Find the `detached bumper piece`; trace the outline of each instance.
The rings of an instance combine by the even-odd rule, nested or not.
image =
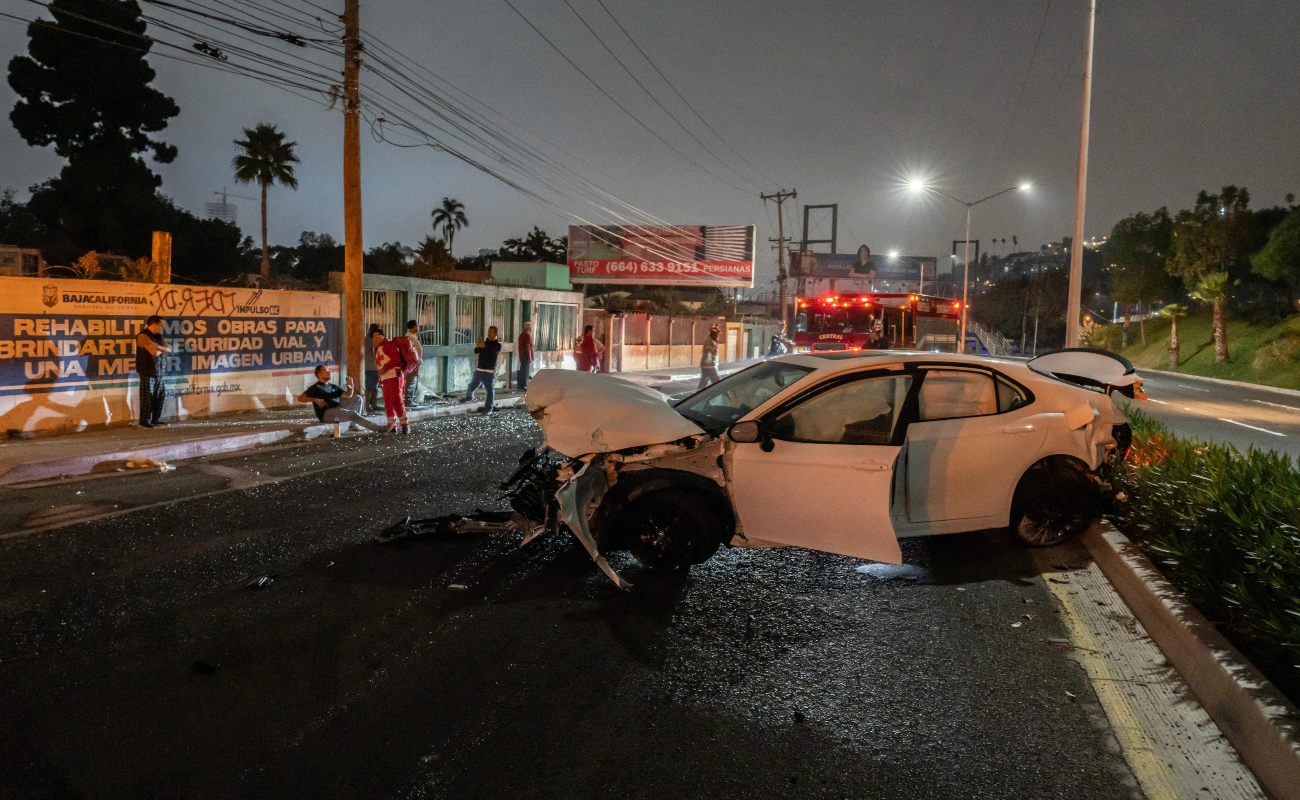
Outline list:
[[[535,526],[516,512],[510,511],[480,511],[470,515],[450,515],[420,519],[405,518],[386,529],[376,536],[374,541],[381,544],[416,536],[456,537],[518,531],[526,534]]]

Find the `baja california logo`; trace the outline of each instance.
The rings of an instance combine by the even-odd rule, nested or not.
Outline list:
[[[49,285],[43,286],[43,302],[46,307],[52,307],[59,302],[59,294],[57,286]]]

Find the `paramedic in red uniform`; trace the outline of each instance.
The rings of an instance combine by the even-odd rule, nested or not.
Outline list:
[[[404,400],[404,379],[405,359],[400,343],[386,339],[378,325],[372,325],[370,331],[387,419],[390,426],[400,424],[402,433],[406,434],[410,432]]]

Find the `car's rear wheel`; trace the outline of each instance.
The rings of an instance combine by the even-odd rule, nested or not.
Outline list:
[[[1069,541],[1084,532],[1100,516],[1100,499],[1096,486],[1084,469],[1078,465],[1050,463],[1036,465],[1023,478],[1017,490],[1011,517],[1010,531],[1021,544],[1031,547],[1050,547]]]
[[[713,504],[701,493],[671,489],[665,489],[646,494],[634,501],[621,515],[622,527],[629,549],[642,564],[651,568],[675,569],[701,563],[713,555],[721,544],[724,527]]]

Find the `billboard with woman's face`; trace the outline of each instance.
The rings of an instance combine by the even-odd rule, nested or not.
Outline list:
[[[756,230],[754,226],[573,226],[569,227],[568,260],[571,283],[644,284],[748,288],[753,286],[753,265]]]

